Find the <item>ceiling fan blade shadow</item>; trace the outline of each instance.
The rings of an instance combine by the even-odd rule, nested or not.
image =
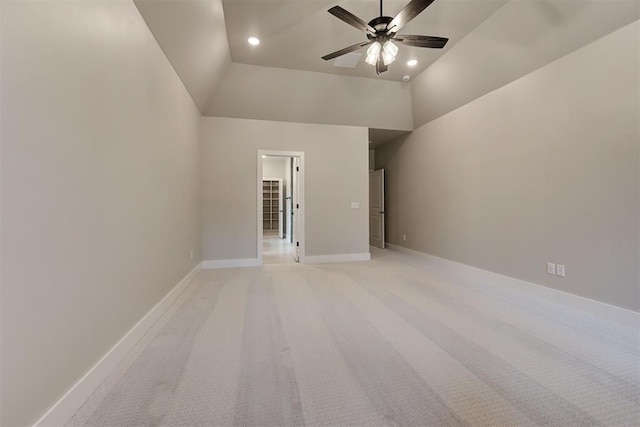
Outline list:
[[[409,35],[398,35],[392,38],[392,40],[397,41],[405,45],[417,47],[421,47],[430,48],[440,49],[444,47],[448,41],[448,38],[431,36]]]
[[[357,50],[363,47],[373,43],[373,41],[368,41],[366,42],[362,42],[342,49],[329,54],[322,57],[322,59],[326,60],[330,60],[343,55]]]
[[[367,33],[375,34],[375,29],[361,19],[339,6],[334,6],[328,10],[328,12],[347,23],[362,31],[369,32]]]
[[[396,33],[405,25],[419,14],[435,0],[413,0],[402,9],[392,20],[387,27],[387,35],[394,33]]]

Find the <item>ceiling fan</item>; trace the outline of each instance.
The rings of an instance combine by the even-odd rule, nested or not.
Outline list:
[[[398,35],[397,32],[405,25],[419,14],[435,0],[412,0],[394,17],[383,16],[382,7],[382,0],[380,0],[380,15],[367,23],[341,7],[336,5],[327,11],[333,15],[356,28],[365,32],[368,40],[342,49],[322,57],[325,60],[330,60],[369,45],[366,62],[375,66],[377,75],[388,70],[388,65],[394,61],[399,49],[391,40],[410,46],[441,49],[447,44],[448,38],[430,36],[410,35]]]

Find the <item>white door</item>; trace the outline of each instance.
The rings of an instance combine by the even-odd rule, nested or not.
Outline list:
[[[385,226],[384,199],[384,169],[380,169],[369,173],[369,214],[370,236],[370,245],[381,248],[385,248],[385,238],[384,234]]]
[[[283,180],[278,178],[278,225],[279,223],[278,230],[278,234],[279,238],[284,238],[283,231],[283,221],[284,217],[283,210],[283,201],[284,193]]]
[[[286,219],[285,224],[285,236],[288,242],[289,243],[293,243],[292,213],[292,189],[293,181],[292,176],[293,160],[292,156],[287,158],[287,163],[286,182],[285,187],[286,187],[284,207],[284,215]]]
[[[300,157],[293,157],[292,174],[292,214],[291,218],[292,228],[292,242],[294,246],[294,261],[299,262],[300,249],[299,236],[299,220],[298,218],[300,210],[299,191],[299,175]]]

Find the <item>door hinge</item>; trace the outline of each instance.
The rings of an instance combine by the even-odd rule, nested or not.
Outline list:
[[[296,204],[296,209],[299,209],[299,204]]]
[[[296,242],[296,247],[299,247],[300,246],[300,242]]]
[[[296,168],[297,173],[298,171],[299,173],[299,169],[300,170],[298,166]]]

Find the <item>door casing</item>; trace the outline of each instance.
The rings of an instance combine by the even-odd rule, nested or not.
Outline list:
[[[263,252],[262,254],[263,238],[262,205],[263,205],[262,188],[263,162],[262,162],[263,156],[282,157],[290,157],[297,158],[299,163],[298,182],[298,200],[299,207],[297,210],[297,227],[298,235],[295,242],[299,242],[299,246],[295,248],[298,255],[298,262],[304,263],[305,253],[305,223],[304,182],[304,174],[305,170],[304,165],[304,152],[292,151],[284,151],[260,149],[257,152],[256,198],[257,202],[256,208],[257,224],[257,256],[259,265],[263,265]]]

